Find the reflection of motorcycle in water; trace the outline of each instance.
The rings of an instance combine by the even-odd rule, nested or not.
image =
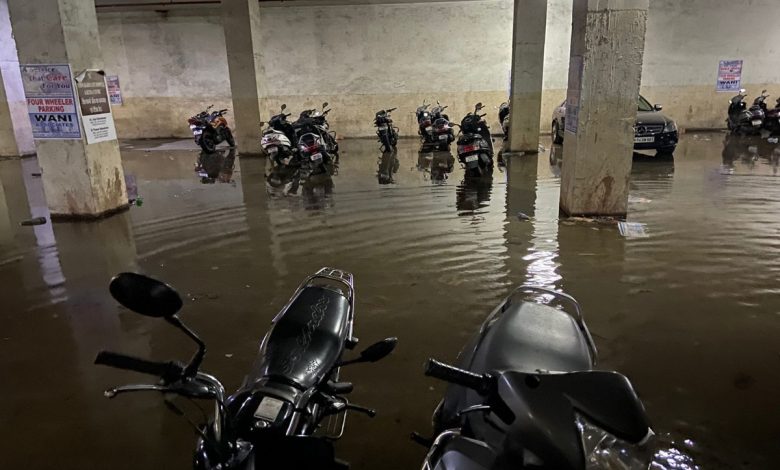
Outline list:
[[[492,177],[484,177],[482,178],[465,178],[461,184],[456,188],[456,207],[459,212],[472,212],[488,205],[489,204],[492,191]]]
[[[313,175],[307,179],[301,181],[301,191],[305,209],[310,210],[317,210],[332,207],[332,195],[334,187],[334,183],[330,172]]]
[[[269,194],[283,195],[290,194],[297,194],[300,183],[300,172],[298,168],[282,165],[272,165],[270,170],[266,178],[267,190]]]
[[[235,162],[235,157],[236,153],[235,148],[231,148],[226,154],[222,152],[209,152],[201,151],[196,164],[195,171],[200,178],[201,184],[213,184],[218,181],[221,183],[235,183],[232,178]]]
[[[400,163],[397,157],[397,151],[393,150],[384,152],[378,162],[377,178],[380,185],[395,184],[395,181],[393,175],[399,171]]]
[[[722,157],[724,167],[733,168],[735,163],[739,162],[750,168],[754,168],[757,162],[764,158],[773,168],[773,174],[778,174],[778,164],[780,164],[780,142],[772,138],[766,139],[755,137],[732,135],[725,135]]]
[[[432,161],[430,163],[430,167],[431,181],[435,183],[444,183],[448,178],[449,174],[453,172],[455,160],[454,156],[448,152],[434,152]]]

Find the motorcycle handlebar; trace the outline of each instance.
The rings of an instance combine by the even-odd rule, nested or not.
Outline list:
[[[389,113],[394,111],[398,108],[393,107],[395,108],[388,109],[386,112]]]
[[[487,375],[480,375],[448,365],[431,358],[429,358],[425,366],[425,375],[439,379],[446,382],[462,386],[476,391],[482,395],[487,395],[490,390],[490,377]]]
[[[184,371],[183,367],[171,362],[164,363],[151,361],[122,354],[106,351],[100,351],[95,359],[94,363],[98,365],[104,365],[120,369],[133,371],[156,376],[167,379],[172,379],[183,376]]]

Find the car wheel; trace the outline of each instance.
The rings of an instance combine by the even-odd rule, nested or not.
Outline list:
[[[561,136],[559,126],[557,120],[552,122],[552,135],[553,143],[556,144],[562,144],[563,142],[563,137]]]

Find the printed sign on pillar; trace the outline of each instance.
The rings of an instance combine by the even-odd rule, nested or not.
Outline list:
[[[103,71],[93,70],[88,70],[76,77],[77,91],[85,134],[88,144],[92,144],[116,139],[116,132],[110,106],[109,97]]]
[[[119,77],[114,75],[115,76],[106,76],[106,80],[111,104],[113,106],[123,105],[123,101],[120,86]]]
[[[22,64],[20,70],[34,139],[82,139],[73,87],[72,73],[69,64]]]
[[[565,131],[576,134],[578,129],[578,123],[580,106],[581,90],[581,86],[583,71],[583,56],[571,56],[570,61],[568,89],[566,102]]]
[[[722,92],[739,91],[741,87],[743,60],[722,60],[719,62],[718,75],[716,89],[717,92]]]

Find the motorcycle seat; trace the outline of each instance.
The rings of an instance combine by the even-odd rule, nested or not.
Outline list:
[[[523,372],[552,371],[566,372],[591,370],[592,360],[586,339],[574,318],[562,311],[550,306],[531,302],[520,302],[514,305],[510,300],[502,312],[498,312],[485,332],[479,347],[475,352],[470,370],[477,373],[483,373],[496,370],[501,371],[513,370]]]
[[[313,284],[301,290],[276,322],[263,343],[263,357],[261,363],[261,376],[290,382],[302,388],[307,389],[323,381],[339,359],[348,334],[349,303],[344,294],[337,289]]]

